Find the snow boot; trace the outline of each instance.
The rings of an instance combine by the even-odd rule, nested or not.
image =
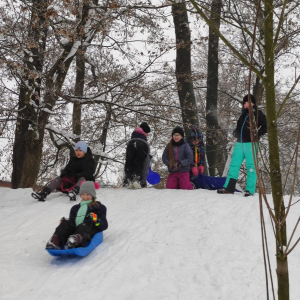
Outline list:
[[[60,245],[59,239],[57,235],[53,235],[49,241],[48,241],[46,245],[46,249],[50,249],[59,250],[60,248],[59,244]]]
[[[254,195],[249,192],[250,191],[245,191],[244,197],[252,196]]]
[[[75,235],[70,235],[67,242],[65,246],[65,249],[70,249],[74,248],[79,245],[81,244],[82,238],[80,234],[73,234]]]
[[[78,195],[80,188],[79,186],[75,186],[74,189],[69,192],[68,191],[68,195],[70,199],[70,201],[76,201],[76,195]]]
[[[222,189],[218,189],[217,192],[219,194],[233,194],[235,193],[231,192],[225,188],[220,188]]]
[[[39,201],[45,201],[46,197],[51,193],[51,189],[49,187],[45,187],[41,192],[32,193],[31,195],[33,198],[38,200]]]
[[[133,178],[131,187],[128,188],[137,189],[141,189],[140,177],[136,175],[134,175]]]

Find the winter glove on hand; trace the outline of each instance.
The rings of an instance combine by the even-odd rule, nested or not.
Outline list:
[[[236,138],[238,138],[238,131],[236,130],[233,131],[233,136]]]
[[[198,169],[199,174],[203,174],[204,170],[204,166],[202,165],[200,165]]]
[[[89,213],[91,214],[88,214],[87,219],[92,220],[90,221],[94,222],[95,226],[99,226],[100,224],[100,222],[99,222],[97,214],[93,213]]]
[[[192,167],[191,170],[194,176],[197,176],[198,175],[198,171],[196,167]]]
[[[181,166],[181,163],[177,161],[178,162],[173,162],[171,169],[171,170],[175,172],[179,170]]]

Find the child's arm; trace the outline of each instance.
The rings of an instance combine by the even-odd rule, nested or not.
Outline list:
[[[169,161],[167,153],[167,151],[168,145],[164,150],[162,157],[163,163],[168,166],[169,166]]]
[[[194,155],[192,150],[190,146],[187,143],[182,146],[185,146],[184,152],[185,150],[185,156],[186,158],[180,161],[181,165],[183,166],[187,166],[192,164],[194,160]]]
[[[92,210],[95,215],[96,213],[96,220],[92,219],[89,215],[91,214],[89,212],[87,216],[85,219],[84,223],[91,226],[95,226],[96,229],[97,227],[98,232],[106,230],[108,227],[108,223],[106,217],[106,212],[107,210],[105,206],[99,203],[98,202],[99,206],[98,207],[94,206]]]

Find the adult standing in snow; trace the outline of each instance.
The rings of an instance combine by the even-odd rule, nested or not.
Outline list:
[[[131,139],[127,144],[126,155],[125,170],[124,187],[129,187],[133,184],[134,187],[139,188],[139,187],[143,188],[147,187],[147,176],[150,164],[150,149],[147,140],[148,134],[151,130],[149,126],[146,122],[144,122],[132,132]]]
[[[95,181],[94,174],[96,166],[94,159],[93,159],[91,150],[88,146],[84,141],[80,141],[76,143],[74,150],[76,156],[71,158],[66,167],[62,170],[60,175],[53,180],[40,192],[32,193],[32,197],[41,201],[45,201],[46,197],[52,192],[56,189],[61,189],[62,191],[67,193],[71,200],[75,201],[77,195],[79,191],[81,182],[88,180]]]
[[[198,176],[199,174],[203,174],[204,170],[205,158],[205,148],[203,140],[203,134],[199,128],[195,126],[192,126],[190,130],[189,135],[186,139],[186,141],[190,146],[192,150],[194,159],[191,165],[191,168],[190,175]]]
[[[46,245],[46,249],[53,249],[58,250],[64,246],[66,250],[80,246],[84,246],[86,241],[91,240],[96,233],[106,230],[108,227],[108,223],[106,217],[107,208],[97,200],[96,202],[96,192],[95,187],[99,188],[98,184],[91,181],[87,181],[82,183],[79,194],[80,194],[82,201],[78,204],[72,207],[69,215],[69,219],[62,218],[60,223],[53,235],[47,243]]]
[[[172,132],[172,138],[164,150],[162,157],[164,164],[168,167],[169,173],[167,180],[166,187],[168,189],[181,189],[192,190],[193,186],[190,180],[190,174],[189,176],[190,166],[193,161],[193,153],[188,143],[184,139],[184,131],[182,127],[176,126]]]
[[[250,124],[249,120],[250,116],[249,110],[252,109],[254,119],[252,124],[256,124],[256,129],[254,133],[253,147],[255,151],[255,158],[259,147],[258,141],[261,136],[267,132],[267,124],[266,117],[261,110],[258,109],[256,105],[256,100],[254,96],[250,94],[243,97],[243,106],[242,113],[238,120],[236,128],[233,133],[237,140],[235,144],[230,165],[226,181],[223,188],[216,191],[220,194],[233,194],[238,177],[240,168],[244,160],[246,160],[247,176],[245,192],[244,197],[253,195],[255,193],[256,181],[257,177],[254,164],[252,148]],[[249,100],[250,97],[251,103]]]

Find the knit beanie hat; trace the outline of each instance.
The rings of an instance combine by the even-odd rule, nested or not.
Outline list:
[[[143,130],[145,133],[149,133],[151,130],[149,126],[146,122],[142,122],[140,125],[140,126]]]
[[[78,148],[85,153],[87,153],[87,148],[88,148],[87,144],[83,141],[78,141],[80,142],[77,142],[74,148],[75,150],[75,152]]]
[[[251,102],[254,104],[256,104],[256,100],[254,96],[251,94],[250,93]],[[247,101],[248,103],[248,94],[244,96],[243,101],[243,106]]]
[[[182,127],[178,126],[177,126],[173,129],[172,133],[172,137],[175,133],[179,133],[183,138],[184,136],[184,129]]]
[[[94,198],[96,198],[96,196],[95,183],[92,181],[85,181],[80,187],[79,195],[81,196],[84,193],[86,193],[90,195]]]
[[[203,141],[203,134],[199,128],[195,126],[193,126],[190,130],[190,136],[192,140],[197,141]]]

